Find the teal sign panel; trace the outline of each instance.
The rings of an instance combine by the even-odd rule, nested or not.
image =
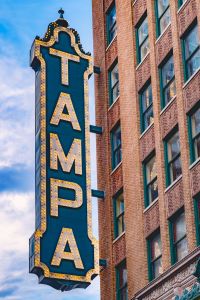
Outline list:
[[[78,288],[86,288],[98,273],[98,244],[92,234],[91,219],[91,188],[89,126],[88,79],[93,70],[92,57],[83,51],[77,32],[69,28],[67,21],[63,19],[62,9],[60,19],[50,24],[47,33],[43,39],[36,37],[31,50],[31,65],[36,75],[36,83],[35,87],[36,93],[36,179],[36,231],[30,239],[30,272],[38,275],[40,283],[46,284],[63,291]]]

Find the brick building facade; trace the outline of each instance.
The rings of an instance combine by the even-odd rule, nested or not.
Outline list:
[[[99,200],[99,220],[100,258],[107,260],[107,266],[101,269],[101,299],[105,300],[138,299],[136,300],[181,299],[181,294],[196,290],[189,299],[198,299],[199,286],[196,278],[193,274],[200,255],[200,85],[200,0],[187,0],[183,1],[173,0],[93,0],[94,64],[100,68],[100,74],[95,74],[96,124],[103,128],[103,133],[97,137],[98,188],[105,191],[105,200]]]

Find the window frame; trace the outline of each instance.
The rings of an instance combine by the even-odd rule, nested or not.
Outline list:
[[[116,33],[112,39],[110,37],[110,33],[113,28],[117,25],[117,19],[114,23],[110,29],[109,26],[110,22],[109,24],[110,16],[110,14],[113,8],[115,8],[115,13],[116,11],[116,6],[115,1],[114,1],[109,8],[106,13],[106,33],[107,41],[107,45],[108,47],[115,38],[117,34],[117,27],[116,29]]]
[[[160,0],[155,0],[155,7],[156,23],[156,36],[157,38],[162,35],[162,34],[165,30],[170,23],[167,25],[163,31],[163,32],[161,32],[160,23],[161,18],[164,16],[168,9],[170,10],[170,8],[170,2],[168,6],[161,15],[159,18],[158,5],[158,1]],[[170,15],[171,15],[171,11],[170,11]]]
[[[200,50],[200,38],[198,30],[198,23],[196,19],[195,20],[188,28],[184,34],[181,39],[182,55],[183,64],[184,78],[185,82],[189,80],[194,74],[196,71],[189,77],[187,65],[188,61]],[[185,41],[188,36],[191,32],[197,25],[197,29],[199,41],[199,45],[197,47],[190,56],[186,59],[186,52]],[[197,69],[200,69],[200,65],[199,68]]]
[[[164,109],[173,98],[171,98],[169,102],[166,102],[165,95],[165,90],[170,86],[172,82],[175,82],[176,85],[175,70],[174,71],[174,75],[170,80],[164,87],[163,82],[163,77],[162,72],[164,67],[173,56],[173,60],[174,60],[174,56],[172,50],[166,57],[162,63],[160,64],[159,69],[160,86],[161,105],[161,109]]]
[[[139,29],[145,20],[147,19],[147,24],[148,22],[148,21],[147,10],[142,17],[135,27],[136,35],[136,52],[137,64],[141,63],[144,59],[145,57],[149,52],[141,59],[141,48],[143,44],[147,41],[148,38],[149,40],[149,31],[148,29],[148,34],[146,38],[145,38],[141,44],[139,42]]]
[[[165,167],[166,183],[166,187],[170,186],[174,181],[178,179],[179,175],[175,180],[172,180],[170,173],[170,168],[171,164],[175,161],[180,157],[181,159],[181,148],[178,150],[180,150],[178,154],[173,158],[169,161],[168,154],[168,143],[171,138],[178,132],[179,135],[179,130],[177,125],[167,136],[164,140],[164,149]],[[180,134],[179,136],[179,141],[180,139]],[[182,166],[181,164],[181,168],[182,170]]]
[[[196,243],[198,247],[200,244],[200,207],[197,206],[200,206],[200,193],[198,193],[194,198],[194,213],[195,219],[196,235]]]
[[[122,188],[113,198],[114,217],[114,239],[118,238],[121,235],[125,232],[125,222],[124,218],[125,212],[125,208],[124,211],[122,213],[117,216],[117,200],[122,194],[123,201],[124,203],[123,190]],[[122,218],[122,224],[123,230],[121,234],[119,234],[118,225],[118,221],[121,216]]]
[[[160,231],[160,228],[153,232],[147,239],[147,252],[148,268],[148,273],[149,281],[151,281],[159,277],[161,274],[157,277],[155,277],[155,275],[153,271],[153,266],[152,268],[153,263],[154,263],[160,259],[162,260],[163,253],[162,252],[162,243]],[[152,255],[151,246],[152,240],[158,235],[160,235],[161,245],[161,255],[156,258],[157,259],[152,260]]]
[[[120,132],[121,134],[121,129],[120,122],[118,122],[112,129],[110,135],[111,133],[111,156],[112,166],[112,170],[113,170],[121,163],[122,159],[122,141],[120,137],[120,145],[117,146],[115,150],[114,147],[114,134],[118,129],[119,128],[120,128]],[[121,150],[121,158],[120,163],[119,161],[116,165],[115,162],[115,154],[120,148]]]
[[[118,67],[118,60],[115,60],[115,61],[109,69],[108,72],[109,89],[109,105],[111,106],[116,101],[120,94],[120,91],[119,94],[114,100],[113,95],[113,91],[118,84],[119,87],[119,68],[118,71],[118,80],[114,85],[113,87],[111,86],[112,82],[111,76],[112,78],[112,72],[117,65]]]
[[[150,161],[155,157],[156,160],[156,154],[154,150],[153,153],[149,156],[148,157],[143,163],[143,171],[144,187],[144,194],[145,208],[146,208],[154,202],[158,197],[157,197],[152,201],[150,202],[148,190],[150,185],[154,183],[154,182],[158,180],[158,176],[157,176],[151,180],[151,181],[147,183],[147,166]]]
[[[115,267],[116,279],[116,295],[117,300],[121,300],[121,291],[125,290],[126,288],[127,292],[127,296],[128,294],[128,282],[122,287],[120,287],[120,278],[119,273],[120,273],[119,269],[124,267],[124,265],[127,271],[127,268],[126,259],[124,260],[119,264]],[[126,299],[128,300],[128,298]]]
[[[140,116],[140,128],[141,134],[151,126],[153,122],[149,125],[146,128],[145,125],[145,115],[151,108],[153,111],[153,94],[152,97],[152,101],[151,103],[145,111],[143,111],[143,95],[146,90],[151,86],[151,90],[152,89],[151,82],[151,80],[148,80],[142,89],[140,90],[139,95],[139,100]],[[154,110],[153,112],[153,119],[154,117]]]
[[[173,229],[175,221],[177,220],[179,216],[183,213],[185,214],[184,208],[183,207],[177,211],[173,216],[169,218],[168,222],[169,228],[170,245],[171,263],[173,265],[178,262],[177,255],[177,250],[176,252],[177,246],[178,244],[185,239],[187,240],[187,228],[186,230],[186,234],[180,239],[174,243],[174,229]],[[186,223],[185,221],[185,225],[186,227]],[[188,244],[188,241],[187,242]]]
[[[193,137],[192,128],[193,130],[192,119],[193,115],[200,109],[200,103],[197,103],[193,109],[190,112],[187,117],[188,121],[188,135],[189,139],[190,157],[190,161],[191,165],[193,163],[200,158],[200,156],[198,157],[195,156],[195,140],[199,138],[200,136],[200,132],[198,133]]]

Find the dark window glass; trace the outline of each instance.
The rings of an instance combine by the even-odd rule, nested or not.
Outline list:
[[[152,89],[151,84],[142,92],[141,97],[141,112],[142,122],[141,126],[142,132],[152,123],[154,119],[153,114],[153,104],[152,93]]]
[[[113,40],[116,35],[117,31],[116,18],[116,8],[114,4],[113,6],[109,11],[107,15],[107,26],[108,34],[107,32],[108,40],[108,44]]]
[[[127,272],[126,263],[124,262],[116,268],[117,276],[117,299],[120,300],[128,300],[128,296],[127,281]]]
[[[185,257],[188,253],[188,248],[187,244],[186,231],[185,216],[184,212],[183,212],[173,220],[172,224],[173,232],[173,239],[174,257],[174,262],[178,261]]]
[[[121,129],[119,125],[115,130],[112,131],[112,151],[113,165],[113,169],[120,163],[122,158],[121,143]]]
[[[118,68],[118,64],[116,64],[110,72],[110,98],[111,98],[110,100],[111,104],[114,102],[119,95],[119,77]]]
[[[179,134],[177,131],[169,140],[167,143],[167,148],[168,164],[168,168],[169,184],[176,180],[182,173],[181,161],[180,150],[180,143]]]
[[[149,51],[149,40],[148,27],[147,16],[142,23],[137,29],[138,41],[138,49],[139,53],[138,54],[138,59],[140,63]]]
[[[192,133],[192,144],[194,157],[193,158],[194,161],[198,158],[200,157],[200,108],[196,110],[191,117]]]
[[[150,260],[151,268],[151,277],[152,279],[156,278],[163,273],[162,260],[162,251],[161,242],[160,233],[159,233],[155,235],[149,240],[150,246],[150,256],[151,262]]]
[[[155,156],[150,159],[150,160],[146,165],[145,167],[146,171],[146,181],[145,186],[146,184],[146,189],[147,205],[148,205],[154,201],[158,196],[158,192],[157,175],[157,170]]]
[[[184,3],[187,1],[185,0],[179,0],[179,7]]]
[[[115,199],[115,203],[116,209],[115,208],[116,213],[115,218],[116,234],[116,237],[120,235],[124,232],[125,228],[124,221],[124,203],[123,194],[121,194]]]
[[[162,83],[162,96],[164,104],[163,106],[170,102],[170,101],[176,94],[175,73],[174,75],[174,63],[173,56],[171,56],[169,60],[165,63],[161,69]]]
[[[157,15],[158,31],[158,35],[162,34],[165,29],[171,21],[170,11],[169,0],[156,0],[157,2]]]
[[[184,39],[185,60],[186,75],[186,79],[189,79],[196,71],[200,66],[200,48],[198,30],[198,26],[196,25],[187,35]]]

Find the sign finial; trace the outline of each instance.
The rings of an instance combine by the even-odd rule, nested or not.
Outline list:
[[[60,19],[64,19],[63,14],[64,16],[64,10],[61,8],[58,12],[60,15]]]

